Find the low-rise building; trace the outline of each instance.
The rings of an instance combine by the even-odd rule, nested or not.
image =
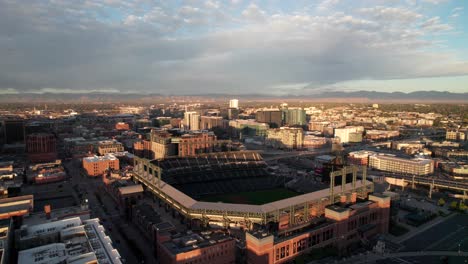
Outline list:
[[[343,143],[354,142],[358,142],[362,141],[362,136],[363,130],[364,132],[364,127],[360,126],[346,126],[348,127],[340,128],[335,128],[334,131],[334,137],[336,137],[340,138],[340,142]],[[356,134],[362,134],[359,136]]]
[[[165,232],[158,234],[158,244],[157,248],[158,256],[161,264],[203,263],[206,264],[235,264],[235,251],[236,244],[234,238],[223,232],[209,231],[198,234],[190,232],[183,234],[176,234],[172,235],[168,232]]]
[[[305,148],[314,149],[324,147],[327,143],[327,139],[323,137],[319,137],[312,135],[305,135],[303,141],[303,147]]]
[[[82,164],[84,169],[88,176],[98,176],[102,175],[108,170],[119,170],[119,159],[115,157],[115,156],[111,154],[108,154],[104,156],[95,156],[91,157],[83,158]]]
[[[350,152],[347,159],[349,164],[358,165],[362,165],[367,166],[369,162],[369,156],[375,154],[375,152],[371,151],[353,151],[355,152]]]
[[[460,141],[466,141],[467,137],[467,131],[461,130],[447,130],[446,134],[446,138],[447,140]]]
[[[382,130],[366,130],[366,134],[365,137],[366,139],[375,140],[389,139],[392,138],[397,137],[400,135],[399,131],[395,130],[390,131]]]
[[[434,161],[430,159],[415,158],[413,159],[398,157],[394,155],[384,154],[374,154],[369,156],[369,167],[379,170],[397,173],[409,174],[414,175],[426,175],[434,173]]]
[[[33,226],[22,226],[17,235],[16,246],[20,250],[18,254],[18,264],[47,263],[101,263],[118,264],[122,263],[119,252],[113,247],[111,239],[105,233],[104,228],[99,222],[97,218],[82,221],[79,217],[75,217]]]
[[[115,129],[120,131],[123,130],[130,130],[130,125],[128,123],[122,122],[117,122],[115,125]]]
[[[123,147],[122,143],[119,142],[115,140],[103,140],[105,141],[100,141],[98,144],[98,154],[102,156],[103,155],[110,154],[108,153],[122,152],[124,151],[124,147]]]

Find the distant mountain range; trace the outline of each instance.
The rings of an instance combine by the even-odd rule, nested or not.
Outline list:
[[[331,91],[310,95],[297,95],[277,96],[261,94],[246,94],[242,95],[224,94],[177,95],[148,94],[134,93],[103,93],[95,92],[86,94],[66,93],[48,93],[38,94],[34,93],[12,94],[4,94],[0,95],[0,103],[33,103],[37,102],[78,103],[103,102],[103,103],[134,102],[167,102],[167,100],[180,100],[194,98],[201,100],[226,100],[230,98],[237,98],[247,100],[259,100],[263,101],[274,100],[290,100],[332,102],[447,102],[468,103],[468,93],[457,93],[433,91],[420,91],[408,93],[398,92],[386,93],[388,92],[364,91],[347,92]]]

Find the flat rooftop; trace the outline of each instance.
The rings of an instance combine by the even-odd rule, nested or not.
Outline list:
[[[178,234],[174,235],[171,240],[163,243],[164,248],[165,247],[174,255],[181,253],[187,252],[201,248],[208,247],[218,243],[221,243],[226,241],[233,240],[233,238],[223,232],[212,232],[208,231],[210,232],[192,233],[182,234],[184,235]]]

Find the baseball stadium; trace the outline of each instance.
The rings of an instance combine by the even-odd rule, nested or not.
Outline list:
[[[366,170],[362,170],[363,175],[359,181],[357,175],[360,171],[357,166],[347,167],[331,173],[330,187],[312,192],[306,193],[300,193],[284,188],[284,178],[269,174],[267,165],[259,153],[252,151],[233,151],[229,152],[207,153],[189,157],[174,157],[158,160],[152,160],[136,157],[134,161],[134,180],[142,184],[147,190],[152,192],[162,205],[186,222],[192,228],[209,225],[227,228],[241,228],[251,230],[257,225],[278,230],[286,229],[308,223],[316,217],[323,214],[326,206],[344,200],[350,201],[358,199],[365,199],[369,193],[373,191],[373,183],[366,181]],[[340,185],[335,186],[335,178],[339,179]],[[347,182],[347,178],[352,180]]]

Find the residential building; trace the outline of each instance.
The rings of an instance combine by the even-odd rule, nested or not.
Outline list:
[[[304,136],[302,128],[282,127],[278,129],[269,129],[267,135],[266,144],[275,148],[296,149],[301,149],[303,146],[303,138]]]
[[[200,115],[199,113],[194,111],[189,111],[191,112],[185,112],[184,115],[184,129],[187,130],[200,130]]]

